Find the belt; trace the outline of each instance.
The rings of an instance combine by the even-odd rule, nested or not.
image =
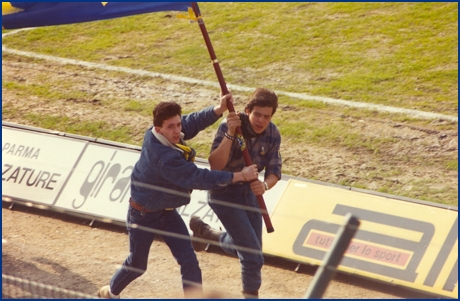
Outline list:
[[[153,212],[157,212],[162,210],[151,210],[147,209],[141,205],[136,203],[131,197],[129,201],[131,206],[135,209],[141,212],[148,213]],[[164,210],[170,211],[176,209],[174,208],[165,208]]]

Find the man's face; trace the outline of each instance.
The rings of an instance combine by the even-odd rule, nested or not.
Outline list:
[[[179,115],[170,118],[164,121],[161,127],[155,126],[156,131],[166,137],[169,142],[173,144],[176,144],[180,142],[180,135],[182,127],[181,123],[181,119]]]
[[[260,134],[267,128],[271,120],[273,111],[272,107],[266,107],[254,106],[252,112],[247,111],[246,113],[249,115],[249,121],[252,129],[255,133]]]

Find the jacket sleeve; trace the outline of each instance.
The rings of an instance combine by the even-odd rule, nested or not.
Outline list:
[[[281,180],[282,172],[282,160],[280,150],[281,140],[281,136],[278,129],[275,126],[271,125],[271,132],[269,146],[267,153],[267,165],[265,171],[265,176],[268,176],[268,174],[272,174],[276,175]]]
[[[198,133],[216,122],[222,115],[218,116],[214,111],[214,106],[210,106],[200,111],[184,115],[181,117],[182,127],[182,131],[184,134],[184,140],[188,140],[194,138]]]
[[[214,171],[204,168],[200,168],[193,162],[189,162],[183,159],[181,154],[175,150],[163,155],[159,161],[158,170],[162,172],[162,177],[177,186],[188,189],[208,190],[213,189],[231,184],[233,179],[233,173],[226,171]]]

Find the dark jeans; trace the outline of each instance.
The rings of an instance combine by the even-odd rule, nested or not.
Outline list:
[[[175,237],[167,235],[161,235],[164,241],[170,249],[180,268],[184,293],[190,288],[197,288],[201,289],[202,280],[202,276],[197,258],[191,243],[189,232],[182,218],[176,210],[152,212],[142,214],[130,205],[127,218],[127,225],[132,224],[181,235],[187,237],[187,239]],[[150,248],[157,234],[128,226],[129,242],[130,253],[120,269],[118,269],[112,278],[110,284],[111,292],[116,295],[120,294],[127,285],[140,276],[146,271]]]
[[[261,285],[261,271],[264,261],[262,250],[262,216],[260,211],[249,211],[242,208],[236,208],[235,205],[240,205],[248,207],[259,208],[256,197],[250,188],[249,184],[237,185],[230,185],[224,188],[212,191],[208,193],[208,201],[210,206],[216,214],[227,231],[220,238],[220,243],[223,250],[228,253],[239,257],[242,269],[242,279],[243,291],[250,292],[258,291]],[[238,251],[232,246],[241,246],[252,250],[256,252]],[[212,201],[217,200],[221,202],[229,203],[230,207],[223,204],[218,204]]]

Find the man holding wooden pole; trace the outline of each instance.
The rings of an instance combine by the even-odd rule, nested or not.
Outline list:
[[[282,162],[280,154],[281,137],[278,128],[270,121],[278,105],[278,98],[274,92],[263,88],[258,88],[251,95],[243,113],[230,112],[227,118],[220,125],[212,145],[211,153],[208,159],[212,170],[237,171],[244,167],[245,163],[242,152],[246,148],[253,163],[257,165],[258,171],[265,170],[263,182],[258,179],[248,182],[239,182],[225,187],[214,189],[208,192],[208,202],[227,231],[222,233],[212,229],[199,218],[195,216],[190,219],[190,227],[196,237],[218,242],[225,252],[239,257],[242,269],[242,276],[243,294],[245,298],[257,298],[259,289],[261,285],[261,270],[264,260],[262,252],[262,214],[269,214],[262,211],[257,202],[257,197],[262,195],[276,184],[281,177],[281,170]],[[194,240],[194,247],[197,252],[205,249],[207,243],[198,243]],[[240,127],[244,137],[236,134],[236,127]]]

